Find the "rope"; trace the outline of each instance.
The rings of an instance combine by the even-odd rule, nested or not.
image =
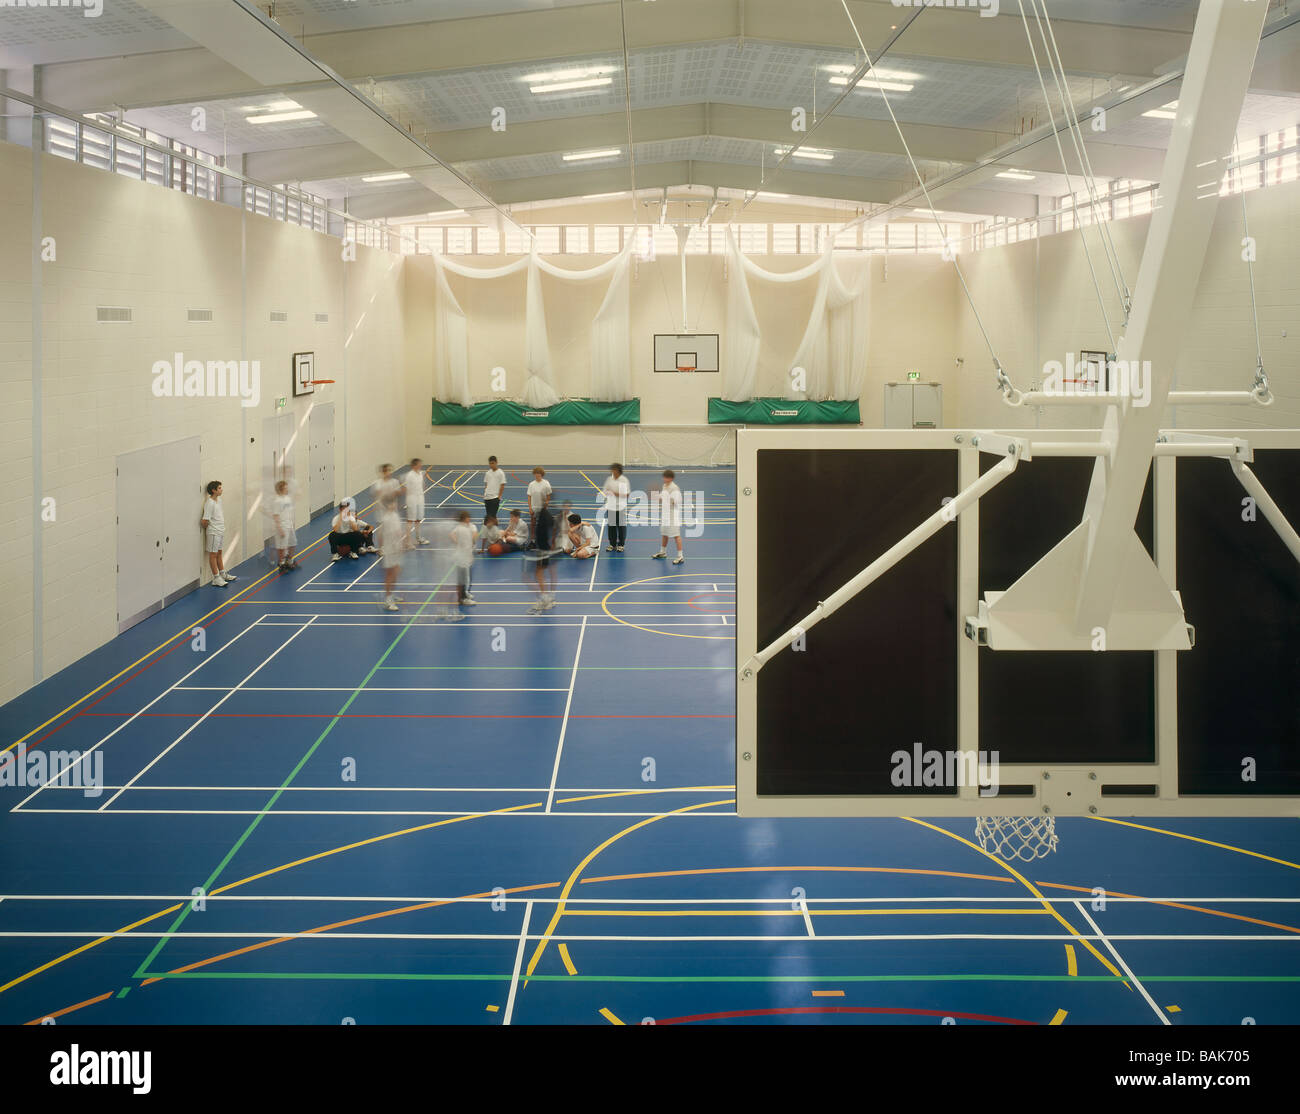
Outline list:
[[[1270,405],[1273,401],[1267,375],[1264,369],[1253,270],[1253,249],[1246,256],[1250,288],[1251,305],[1257,352],[1256,371],[1252,391],[1260,405]],[[1243,222],[1243,232],[1246,239],[1250,238],[1246,201],[1246,192],[1243,186],[1240,192]],[[1234,161],[1239,161],[1238,143],[1234,136]]]

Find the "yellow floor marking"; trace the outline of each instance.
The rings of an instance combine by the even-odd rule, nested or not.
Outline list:
[[[574,803],[633,795],[643,795],[647,791],[637,790],[604,793],[587,796],[557,799],[555,803]],[[673,792],[707,791],[734,791],[734,786],[719,785],[717,786],[703,786],[683,787],[679,789],[674,789]]]
[[[1067,963],[1067,973],[1071,976],[1077,976],[1078,972],[1077,965],[1077,958],[1074,946],[1066,943],[1065,948]]]
[[[500,1007],[497,1005],[487,1005],[485,1008],[487,1012],[499,1012]]]
[[[818,917],[839,915],[847,916],[950,915],[1024,915],[1047,916],[1048,910],[1031,908],[994,909],[984,908],[904,908],[836,909],[810,909],[808,914]],[[682,917],[692,916],[701,917],[736,916],[755,917],[802,917],[802,911],[781,909],[771,910],[672,910],[575,909],[567,911],[566,916]]]
[[[599,493],[603,494],[603,489],[597,485],[590,478],[583,470],[579,470],[579,474],[583,476],[592,487]]]
[[[842,990],[814,990],[811,992],[813,997],[844,997],[846,993]]]
[[[556,927],[566,911],[565,902],[582,872],[603,850],[630,833],[671,815],[678,815],[703,808],[736,803],[733,798],[723,800],[694,804],[644,819],[607,838],[583,858],[571,873],[562,890],[553,915],[529,962],[525,975],[525,985],[527,985],[527,977],[533,974]]]
[[[575,975],[578,973],[575,966],[572,961],[568,948],[567,943],[559,943],[558,950],[561,958],[569,975]]]
[[[1170,1005],[1166,1007],[1167,1012],[1172,1013],[1177,1013],[1181,1012],[1181,1008],[1177,1005]]]
[[[621,624],[638,630],[667,636],[711,640],[733,641],[733,634],[717,636],[689,634],[659,630],[632,623],[620,618],[611,611],[608,605],[609,599],[617,593],[625,589],[639,585],[653,583],[658,581],[688,577],[701,578],[701,573],[680,573],[656,577],[652,577],[620,585],[613,589],[602,598],[600,605],[603,611],[612,619]],[[710,573],[708,575],[711,583],[713,578],[735,577],[734,573]]]
[[[1120,825],[1191,841],[1261,859],[1296,869],[1300,869],[1300,864],[1231,845],[1172,831],[1108,817],[1087,817],[1094,820]]]
[[[1061,1025],[1068,1015],[1068,1011],[1059,1008],[1052,1020],[1049,1023],[1049,1025]]]
[[[976,844],[941,827],[913,817],[901,817],[906,820],[931,829],[963,844],[987,858],[995,863],[1024,885],[1027,890],[1042,902],[1046,911],[1072,935],[1109,971],[1118,978],[1122,978],[1121,974],[1112,963],[1103,956],[1089,941],[1085,940],[1069,921],[1064,918],[1033,884],[1008,863],[988,852]]]
[[[599,1013],[607,1019],[611,1024],[618,1025],[625,1025],[625,1023],[610,1011],[606,1008],[600,1008]]]

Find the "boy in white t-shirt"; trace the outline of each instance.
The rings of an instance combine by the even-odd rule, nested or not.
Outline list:
[[[272,502],[272,519],[274,524],[278,566],[281,571],[292,571],[300,567],[294,558],[297,542],[294,522],[295,512],[293,497],[289,494],[289,481],[281,480],[275,484],[275,497]]]
[[[534,480],[527,487],[528,507],[530,515],[529,532],[529,548],[536,548],[536,526],[537,516],[540,511],[548,507],[553,491],[551,484],[545,478],[545,469],[539,466],[533,469]]]
[[[221,502],[223,487],[222,482],[213,480],[206,485],[207,498],[204,503],[201,519],[201,526],[206,530],[205,546],[208,557],[213,586],[225,587],[228,583],[237,580],[236,576],[225,571],[223,559],[224,529],[224,514]]]
[[[520,512],[516,509],[511,509],[509,519],[501,543],[506,546],[507,551],[512,552],[526,548],[528,541],[528,528],[524,525]]]
[[[684,562],[681,534],[682,516],[682,494],[675,482],[675,474],[670,468],[663,472],[664,483],[659,495],[661,550],[651,556],[655,559],[667,558],[667,546],[670,538],[676,538],[677,554],[671,564],[678,565]]]
[[[385,463],[379,466],[379,477],[372,486],[372,493],[375,507],[382,512],[385,498],[390,497],[396,500],[402,489],[402,484],[393,474],[392,464]],[[363,552],[377,553],[376,544],[369,544]],[[382,546],[383,540],[380,535],[371,540]],[[377,524],[375,532],[377,536],[383,524]]]
[[[506,474],[498,465],[498,459],[494,456],[489,456],[488,468],[484,474],[484,502],[485,510],[484,523],[490,517],[498,517],[503,490],[506,485]]]
[[[418,457],[411,460],[409,471],[404,478],[406,535],[407,544],[412,547],[429,544],[421,533],[421,525],[424,519],[425,508],[424,504],[425,480],[423,463]]]
[[[461,605],[473,606],[477,603],[470,591],[473,559],[473,543],[477,534],[476,528],[472,525],[470,512],[466,510],[459,512],[456,525],[452,527],[450,534],[453,545],[453,563],[456,570],[459,601]]]
[[[401,519],[398,513],[396,497],[389,493],[381,500],[379,530],[381,546],[381,561],[384,572],[384,599],[379,605],[381,609],[390,612],[398,611],[397,603],[402,597],[395,596],[394,592],[401,569],[402,554],[406,546]]]
[[[565,547],[572,557],[579,559],[587,559],[595,556],[598,551],[598,537],[594,528],[588,523],[583,522],[579,514],[573,513],[568,516],[567,530],[569,545]]]
[[[483,555],[490,545],[502,542],[504,534],[497,523],[496,515],[488,515],[480,535],[480,545],[479,554]]]
[[[630,492],[630,483],[623,473],[623,469],[621,463],[612,463],[610,467],[610,474],[603,486],[602,491],[605,497],[605,512],[609,535],[605,552],[623,552],[626,540],[627,518],[627,503]]]

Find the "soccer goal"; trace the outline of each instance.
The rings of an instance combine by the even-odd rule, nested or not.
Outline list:
[[[637,425],[623,425],[623,460],[629,466],[652,467],[703,467],[734,466],[736,459],[736,432],[743,426],[729,425]]]

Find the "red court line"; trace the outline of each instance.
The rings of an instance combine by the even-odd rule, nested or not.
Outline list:
[[[871,1014],[946,1017],[1015,1025],[1034,1025],[1038,1023],[1027,1020],[962,1012],[908,1008],[831,1006],[803,1006],[799,1007],[770,1008],[728,1011],[655,1020],[656,1025],[677,1024],[704,1021],[724,1020],[737,1018],[797,1014]]]
[[[734,615],[734,591],[729,592],[722,590],[714,592],[707,592],[701,593],[689,598],[686,602],[687,606],[695,610],[708,614],[730,614]],[[697,606],[694,601],[707,597],[715,597],[720,595],[733,597],[733,603],[732,610],[728,611],[720,611]]]
[[[409,718],[561,719],[559,714],[530,714],[404,713],[290,713],[230,712],[226,713],[210,713],[206,718]],[[569,719],[693,719],[697,718],[734,719],[733,714],[666,714],[644,715],[618,714],[597,714],[583,715],[571,714]],[[139,718],[168,717],[194,718],[199,712],[170,712],[156,713],[106,712],[84,713],[97,716],[126,718],[135,715]]]
[[[106,690],[99,698],[79,709],[45,734],[27,745],[28,751],[38,746],[81,716],[93,714],[102,715],[128,715],[132,713],[90,713],[92,709],[116,692],[151,668],[175,650],[189,643],[182,637],[177,639],[171,647],[159,654],[138,670],[122,680],[116,685]],[[251,592],[248,598],[230,602],[207,623],[204,629],[206,630],[226,616],[234,607],[245,602],[285,574],[279,576],[271,577]]]

